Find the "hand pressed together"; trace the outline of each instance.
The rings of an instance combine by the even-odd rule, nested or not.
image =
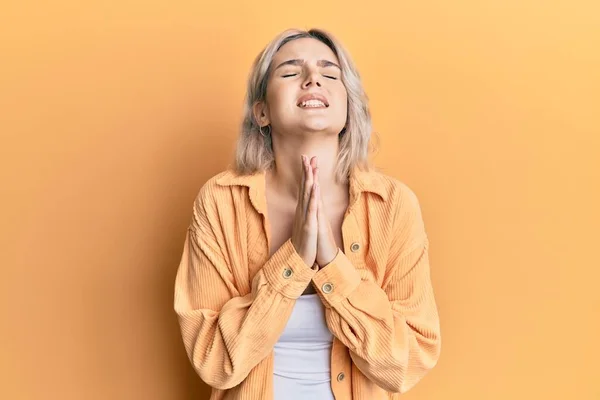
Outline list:
[[[296,249],[307,265],[312,266],[315,262],[322,268],[331,262],[336,256],[339,249],[337,245],[328,219],[326,215],[319,185],[319,171],[316,157],[311,157],[310,162],[306,156],[302,156],[303,181],[299,189],[299,196],[292,238],[292,242]]]

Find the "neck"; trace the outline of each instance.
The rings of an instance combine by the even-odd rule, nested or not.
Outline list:
[[[270,180],[275,190],[287,197],[298,200],[298,189],[303,177],[301,154],[307,156],[309,161],[313,156],[317,157],[321,195],[325,203],[332,201],[343,195],[343,191],[348,189],[345,183],[336,182],[335,169],[339,147],[339,139],[337,135],[325,135],[321,133],[312,133],[304,135],[285,135],[273,135],[273,149],[275,160],[275,166],[270,172]]]

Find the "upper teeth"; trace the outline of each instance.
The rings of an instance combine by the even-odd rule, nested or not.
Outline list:
[[[304,101],[300,104],[302,108],[303,107],[322,107],[326,105],[322,102],[322,101],[314,99],[311,99],[313,100]]]

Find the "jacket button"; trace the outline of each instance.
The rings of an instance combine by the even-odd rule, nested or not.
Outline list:
[[[291,269],[287,268],[283,270],[283,276],[285,279],[289,279],[293,274],[293,271]]]
[[[353,244],[352,242],[351,248],[350,248],[352,252],[357,252],[360,248],[360,244],[356,242],[354,242]]]
[[[344,380],[345,379],[345,375],[342,371],[342,373],[338,374],[337,379],[338,382],[340,382]]]
[[[327,294],[331,293],[332,292],[334,287],[333,284],[329,283],[325,283],[322,287],[322,291]]]

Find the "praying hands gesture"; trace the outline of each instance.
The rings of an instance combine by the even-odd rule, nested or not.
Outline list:
[[[292,242],[298,253],[303,259],[307,265],[312,266],[315,262],[321,268],[330,263],[336,257],[338,250],[329,221],[326,216],[319,186],[319,172],[316,156],[309,159],[302,155],[303,181],[299,188],[299,199],[296,211],[292,236]]]

